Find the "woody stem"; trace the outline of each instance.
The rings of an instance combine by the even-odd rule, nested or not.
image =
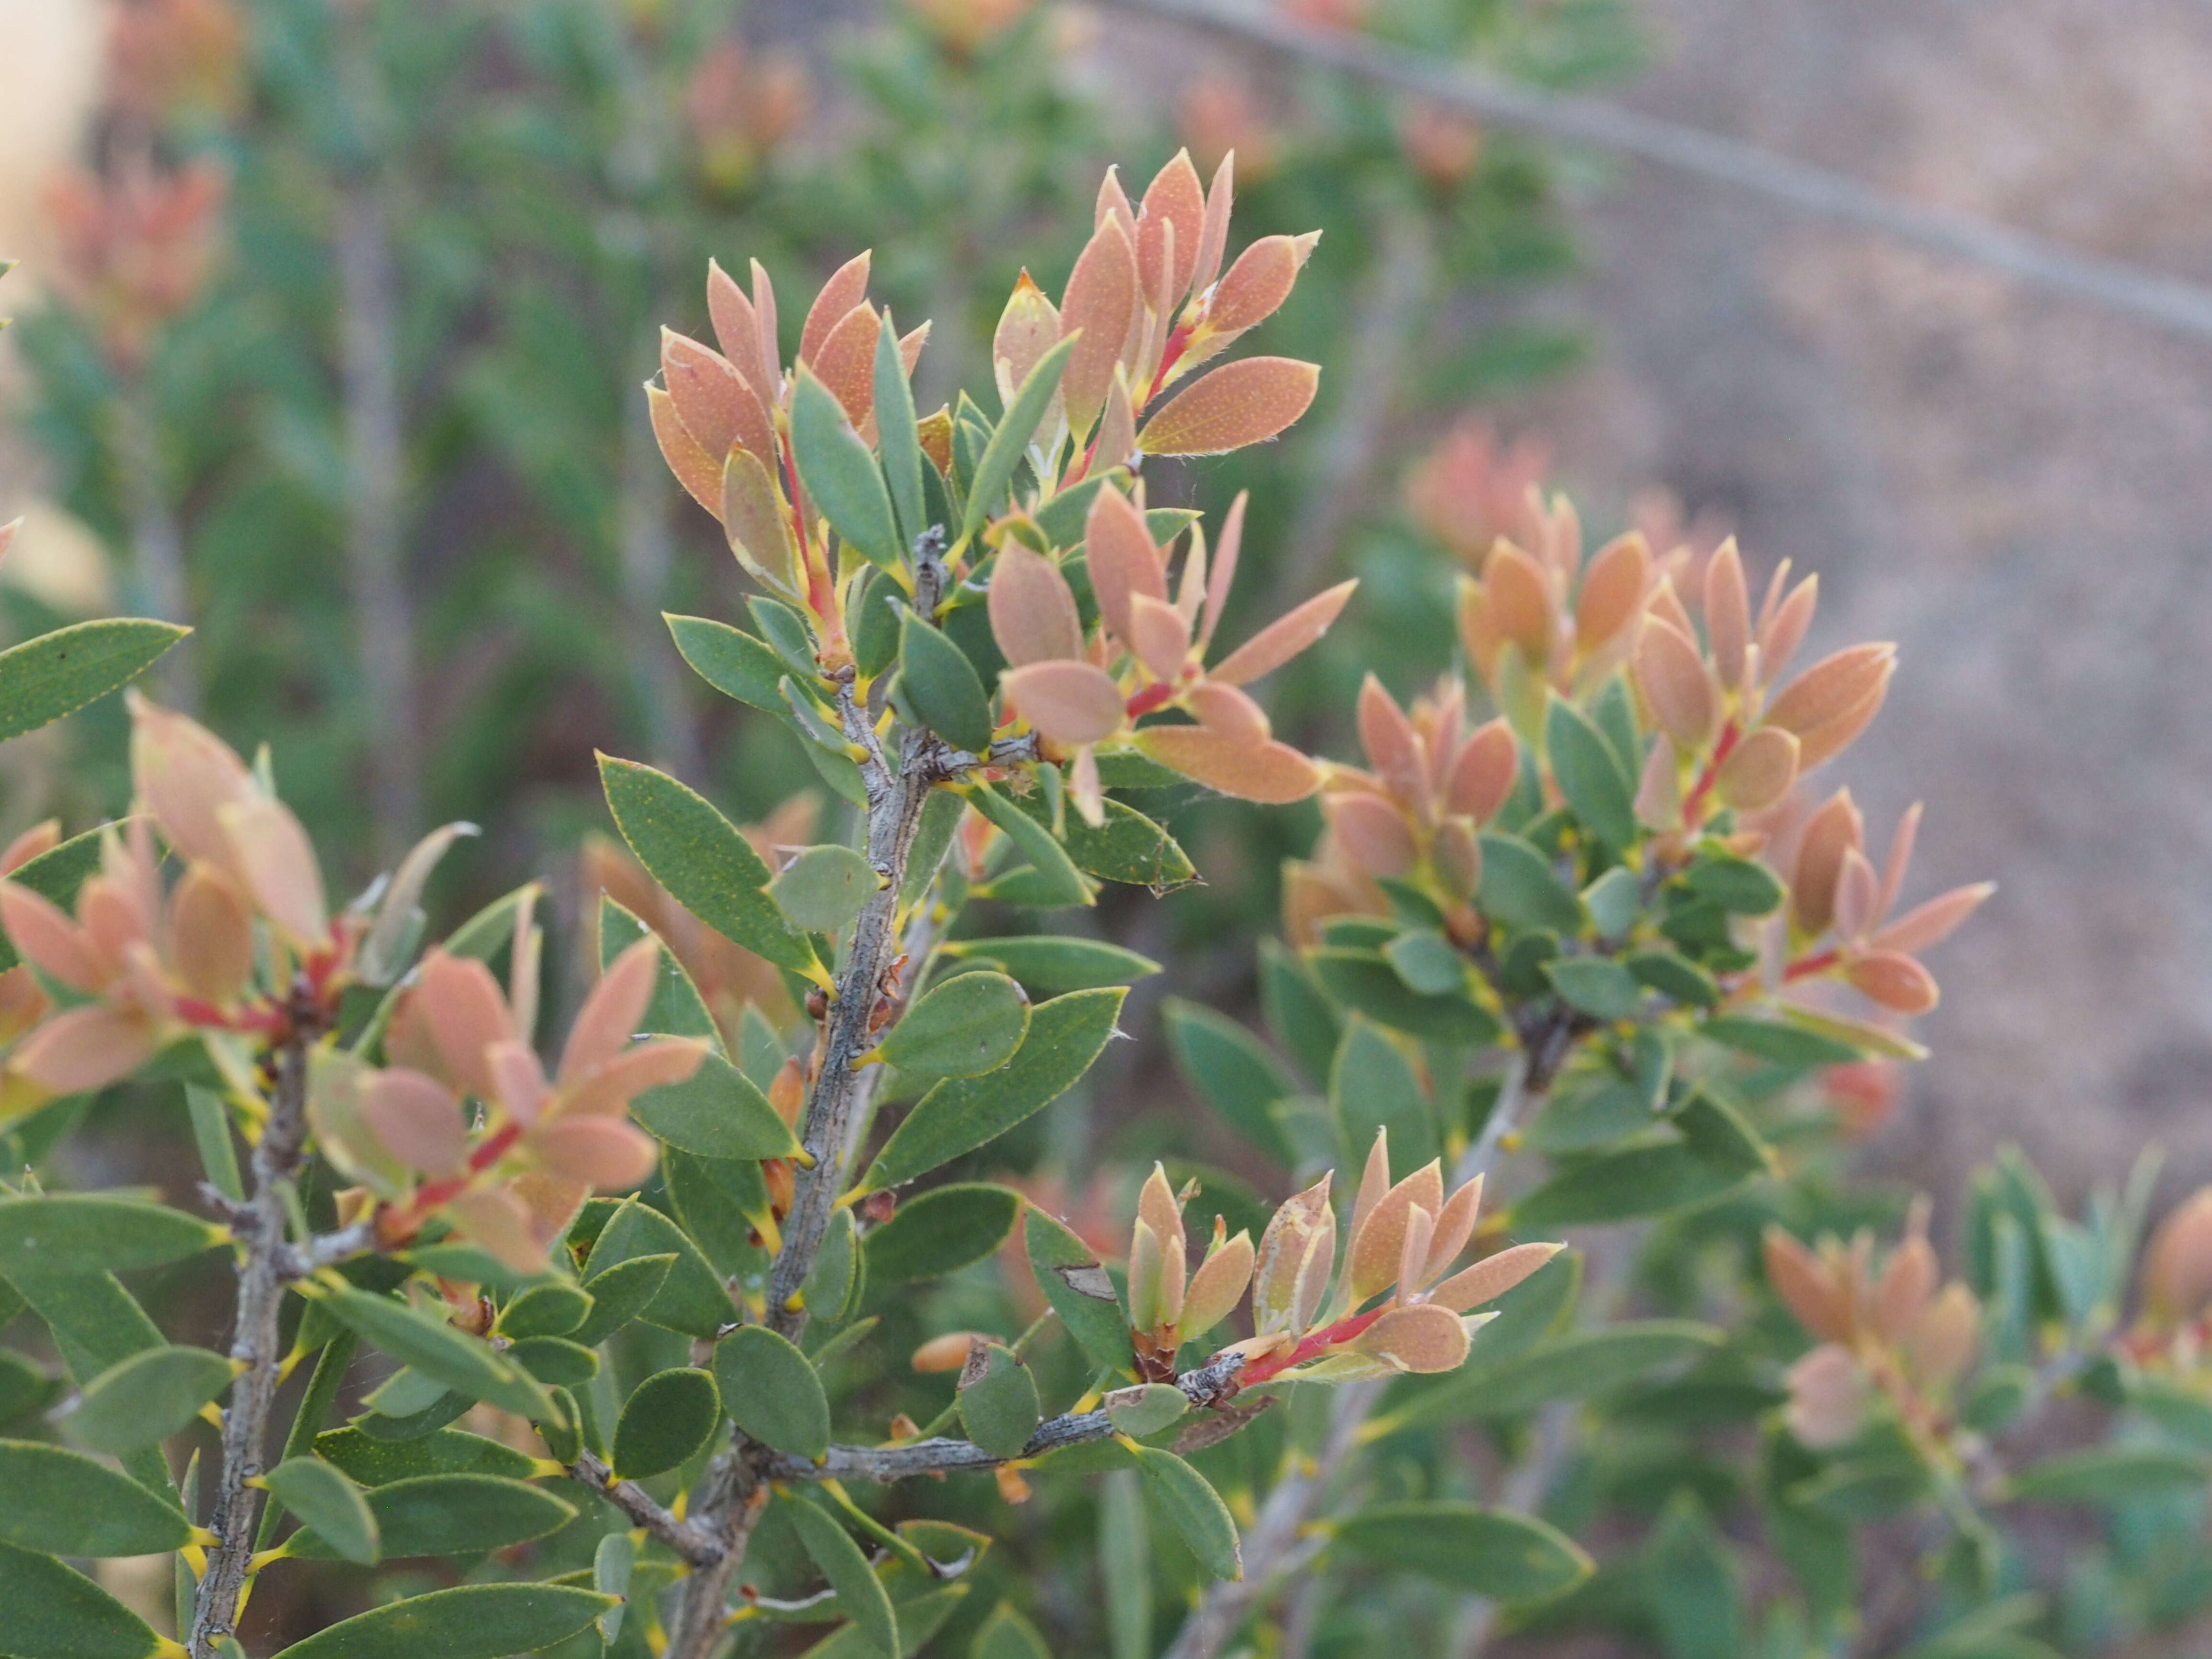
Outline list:
[[[237,1311],[231,1358],[243,1365],[223,1413],[222,1463],[209,1527],[216,1537],[199,1583],[187,1649],[192,1659],[216,1659],[218,1643],[234,1633],[255,1540],[261,1496],[248,1482],[262,1474],[268,1423],[281,1376],[280,1305],[289,1273],[285,1190],[300,1170],[306,1133],[305,1104],[307,1053],[313,1034],[295,1024],[276,1052],[276,1078],[269,1116],[251,1158],[252,1190],[237,1225],[244,1249],[237,1270]]]

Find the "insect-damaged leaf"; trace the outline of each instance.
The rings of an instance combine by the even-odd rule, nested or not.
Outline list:
[[[1126,1373],[1133,1362],[1128,1326],[1113,1282],[1096,1253],[1066,1226],[1033,1206],[1026,1212],[1025,1244],[1032,1272],[1054,1311],[1094,1364]]]

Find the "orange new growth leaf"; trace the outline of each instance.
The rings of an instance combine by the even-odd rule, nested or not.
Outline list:
[[[1319,366],[1275,356],[1242,359],[1211,371],[1176,396],[1139,433],[1137,447],[1147,455],[1206,455],[1224,453],[1275,437],[1304,414],[1316,393]]]

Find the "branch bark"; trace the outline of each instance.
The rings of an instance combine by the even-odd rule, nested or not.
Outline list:
[[[305,1112],[307,1055],[316,1034],[307,1024],[295,1021],[276,1054],[276,1078],[269,1116],[250,1159],[254,1187],[248,1200],[252,1221],[237,1228],[246,1250],[238,1269],[237,1311],[231,1358],[243,1365],[223,1413],[222,1464],[209,1528],[216,1535],[199,1586],[189,1641],[190,1659],[217,1659],[217,1642],[234,1634],[253,1549],[261,1499],[259,1489],[246,1484],[262,1474],[268,1424],[280,1379],[281,1346],[278,1316],[289,1265],[284,1192],[299,1173],[307,1128]]]

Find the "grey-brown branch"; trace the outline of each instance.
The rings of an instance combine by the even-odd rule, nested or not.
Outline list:
[[[276,1053],[276,1072],[269,1117],[251,1158],[253,1188],[248,1201],[250,1222],[240,1217],[235,1227],[245,1249],[238,1268],[237,1315],[231,1357],[243,1365],[223,1413],[222,1465],[209,1525],[215,1536],[199,1585],[187,1646],[191,1659],[216,1659],[217,1643],[234,1633],[255,1541],[261,1495],[249,1482],[262,1474],[268,1424],[281,1376],[282,1347],[278,1316],[288,1274],[286,1188],[299,1173],[306,1133],[307,1055],[314,1034],[296,1029]]]

